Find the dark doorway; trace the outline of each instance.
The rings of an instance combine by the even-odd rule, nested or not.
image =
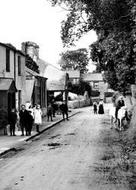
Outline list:
[[[12,108],[15,108],[15,93],[10,93],[9,91],[8,96],[8,114],[10,112]]]

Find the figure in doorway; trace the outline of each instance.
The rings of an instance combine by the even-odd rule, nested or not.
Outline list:
[[[9,119],[10,131],[10,136],[16,136],[15,132],[15,128],[17,120],[17,115],[14,108],[12,108],[11,112],[9,114],[8,121]]]

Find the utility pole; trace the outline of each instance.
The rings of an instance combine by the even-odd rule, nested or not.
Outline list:
[[[69,77],[68,73],[66,73],[65,78],[65,104],[69,103],[68,102],[68,85]]]

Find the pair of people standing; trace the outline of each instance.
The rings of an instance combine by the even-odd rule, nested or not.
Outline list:
[[[100,114],[104,114],[104,110],[103,101],[101,100],[98,105],[97,107],[97,102],[94,102],[93,104],[93,108],[94,114],[98,114],[96,113]]]
[[[30,106],[28,110],[27,111],[25,105],[22,105],[21,108],[21,110],[19,114],[20,119],[20,123],[22,135],[20,136],[24,136],[24,131],[26,132],[26,136],[31,135],[32,127],[34,123],[36,127],[36,131],[39,132],[39,127],[42,123],[42,112],[40,108],[40,105],[36,105],[33,110]]]
[[[60,109],[62,113],[63,118],[65,121],[65,115],[67,120],[68,120],[68,105],[66,103],[62,102],[61,106],[60,104]]]

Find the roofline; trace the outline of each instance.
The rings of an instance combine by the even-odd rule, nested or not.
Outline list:
[[[44,59],[39,58],[39,60],[43,61],[44,63],[53,67],[57,69],[58,70],[63,72],[63,70],[62,70],[50,63],[43,60]]]
[[[0,42],[0,46],[2,46],[6,48],[8,48],[17,53],[19,53],[24,56],[26,55],[22,52],[22,51],[8,45],[4,43]]]
[[[102,81],[103,82],[105,80],[101,79],[96,79],[94,80],[90,79],[92,80],[86,79],[82,79],[85,81],[91,82],[98,81]]]
[[[14,80],[14,78],[6,77],[7,78],[3,77],[0,77],[0,79],[9,79]]]
[[[32,70],[25,66],[25,71],[28,72],[36,77],[43,78],[47,80],[48,78],[42,76],[38,73]]]
[[[35,77],[39,78],[37,77],[41,78],[44,78],[46,81],[48,78],[38,75],[36,76]]]
[[[30,69],[26,66],[25,67],[25,71],[28,72],[29,72],[35,76],[39,76],[39,73],[36,72]]]

